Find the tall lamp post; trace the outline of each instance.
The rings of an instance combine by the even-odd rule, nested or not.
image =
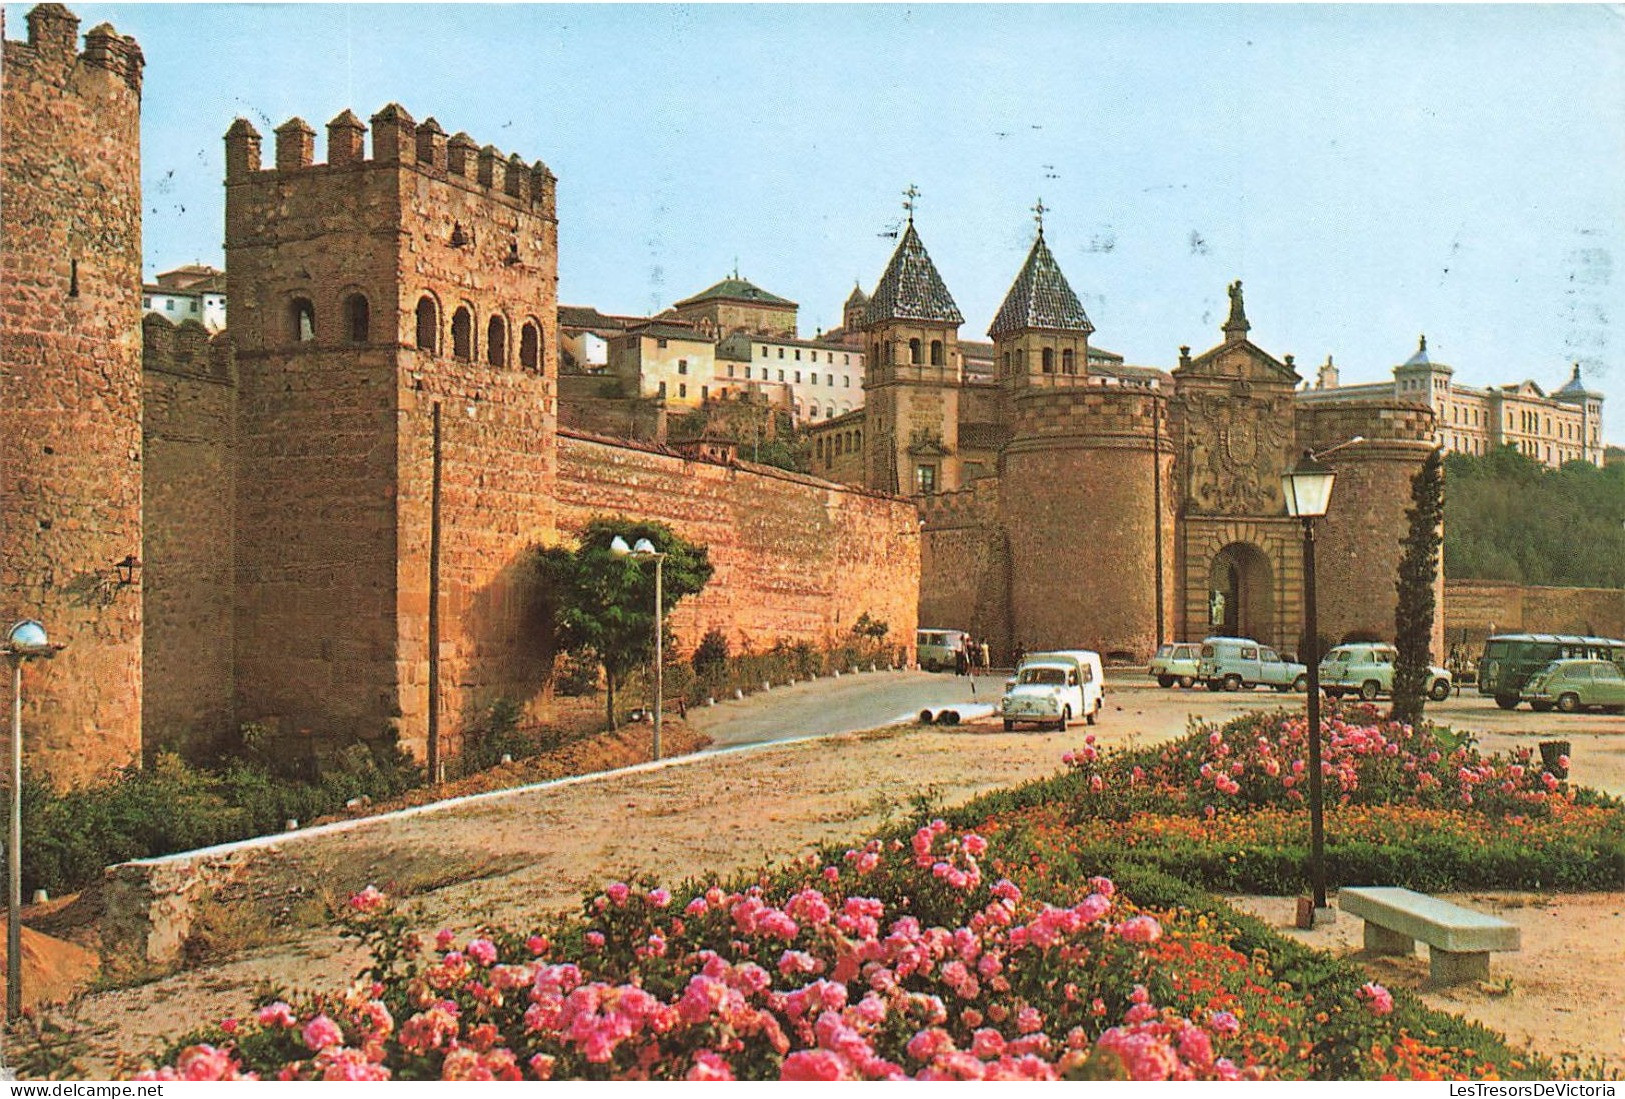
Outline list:
[[[11,626],[0,649],[13,665],[13,708],[11,737],[10,816],[7,850],[8,873],[7,980],[6,1017],[9,1023],[18,1020],[22,1011],[21,886],[22,730],[22,666],[28,659],[51,659],[64,645],[51,643],[42,624],[36,620],[24,619]]]
[[[1304,598],[1308,692],[1307,705],[1311,827],[1311,876],[1315,924],[1329,923],[1334,916],[1327,902],[1324,852],[1319,663],[1320,658],[1316,598],[1314,519],[1326,515],[1335,476],[1333,470],[1317,461],[1315,455],[1306,450],[1296,466],[1282,476],[1287,514],[1301,520],[1303,530]]]
[[[655,560],[655,598],[654,635],[655,696],[653,715],[652,753],[653,760],[660,760],[662,756],[663,675],[663,605],[662,580],[663,562],[668,554],[658,551],[648,538],[639,538],[635,545],[629,546],[623,537],[618,535],[613,538],[610,548],[615,556],[651,559]]]

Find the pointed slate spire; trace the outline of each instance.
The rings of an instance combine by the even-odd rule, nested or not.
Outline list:
[[[864,321],[866,327],[892,320],[916,320],[957,325],[963,323],[963,318],[927,252],[910,218],[901,240],[866,307]]]
[[[1093,333],[1094,327],[1047,246],[1040,226],[1037,237],[1022,269],[1015,280],[988,331],[993,338],[1025,329],[1041,329]]]
[[[865,305],[869,299],[862,289],[860,285],[855,282],[854,289],[846,301],[847,306],[854,306]]]

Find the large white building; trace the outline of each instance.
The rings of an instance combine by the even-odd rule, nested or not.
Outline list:
[[[1299,394],[1300,400],[1313,403],[1391,395],[1432,405],[1437,418],[1437,442],[1446,453],[1484,454],[1501,446],[1513,446],[1528,457],[1553,468],[1578,460],[1602,467],[1605,449],[1602,439],[1602,393],[1585,388],[1577,362],[1568,381],[1549,395],[1534,381],[1480,388],[1454,384],[1452,367],[1430,360],[1425,335],[1414,355],[1393,370],[1393,382],[1340,386],[1337,369],[1330,358],[1319,370],[1316,386]]]

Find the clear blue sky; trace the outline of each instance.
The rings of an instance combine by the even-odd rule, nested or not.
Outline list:
[[[1607,438],[1625,444],[1625,274],[1613,271],[1625,228],[1625,16],[1605,6],[630,6],[76,5],[85,29],[105,19],[138,38],[148,58],[143,137],[147,274],[187,261],[222,262],[222,133],[238,114],[265,132],[296,113],[318,129],[347,105],[366,118],[388,101],[551,167],[559,178],[561,300],[644,313],[700,290],[732,270],[800,303],[803,331],[835,325],[855,278],[869,290],[886,264],[905,186],[921,188],[916,225],[968,321],[961,334],[980,339],[1031,243],[1034,199],[1047,204],[1046,237],[1096,325],[1095,342],[1141,364],[1172,367],[1181,343],[1199,351],[1218,342],[1229,280],[1244,279],[1253,340],[1277,355],[1294,353],[1304,373],[1333,352],[1347,382],[1385,379],[1426,331],[1431,351],[1467,384],[1563,383],[1574,360],[1609,398]],[[8,5],[8,25],[20,35],[26,6]]]

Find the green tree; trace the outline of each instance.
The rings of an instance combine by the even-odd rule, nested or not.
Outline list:
[[[575,550],[557,546],[536,551],[535,563],[540,580],[551,601],[556,642],[561,651],[588,653],[603,666],[607,686],[606,710],[609,727],[616,728],[616,696],[630,672],[653,657],[655,561],[613,554],[610,543],[619,535],[630,545],[646,537],[665,558],[662,567],[662,611],[667,624],[670,612],[682,598],[701,591],[714,573],[706,548],[685,541],[660,522],[638,522],[600,517],[589,521]]]
[[[1625,464],[1603,469],[1574,460],[1553,471],[1510,447],[1502,447],[1482,456],[1451,454],[1445,460],[1445,472],[1451,487],[1445,510],[1444,566],[1450,579],[1500,580],[1530,584],[1591,587],[1625,587]]]
[[[1395,619],[1396,657],[1392,691],[1392,718],[1412,724],[1422,717],[1429,672],[1432,632],[1436,609],[1435,587],[1439,572],[1444,500],[1443,468],[1440,450],[1433,450],[1412,480],[1412,507],[1406,511],[1409,524],[1398,574]]]

